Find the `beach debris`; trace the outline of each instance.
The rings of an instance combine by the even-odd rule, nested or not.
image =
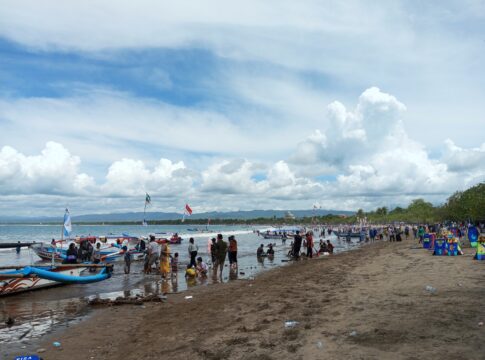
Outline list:
[[[193,299],[193,296],[192,295],[188,295],[188,296],[183,297],[187,300]]]
[[[46,349],[44,348],[40,348],[35,351],[38,353],[42,353],[46,351]]]
[[[428,284],[425,288],[425,290],[432,294],[436,293],[437,289],[429,285]]]
[[[480,327],[481,327],[485,324],[483,322],[479,322],[478,325]]]
[[[323,342],[321,341],[317,341],[316,346],[318,349],[323,349]]]
[[[354,330],[350,332],[349,336],[354,337],[356,337],[358,335],[357,331]]]
[[[15,322],[15,321],[12,317],[8,316],[6,322],[5,320],[5,324],[9,327],[12,326]]]
[[[286,329],[287,328],[293,328],[295,327],[300,323],[296,321],[287,320],[289,321],[285,321],[284,325]]]
[[[56,341],[52,343],[54,347],[61,347],[61,343],[57,341]]]
[[[142,305],[147,302],[166,302],[167,298],[163,296],[152,294],[144,296],[138,295],[134,297],[118,297],[114,300],[110,299],[106,299],[94,298],[89,300],[88,304],[92,306],[108,306],[131,305]]]

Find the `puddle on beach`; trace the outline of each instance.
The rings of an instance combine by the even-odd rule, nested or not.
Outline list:
[[[286,254],[289,248],[289,244],[277,246],[274,260],[266,258],[257,260],[254,252],[242,253],[238,258],[238,271],[230,271],[227,262],[221,277],[213,275],[211,270],[207,278],[186,281],[183,270],[179,269],[178,278],[164,280],[158,275],[143,275],[141,262],[133,262],[130,275],[124,275],[122,263],[116,263],[112,278],[103,282],[86,285],[70,285],[34,291],[0,298],[0,358],[8,359],[17,355],[34,352],[38,348],[43,336],[70,326],[83,320],[89,315],[92,309],[88,304],[89,300],[97,297],[103,299],[115,299],[119,297],[129,298],[138,295],[143,296],[153,294],[157,295],[181,292],[197,286],[204,286],[215,283],[251,279],[259,273],[272,268],[288,264]],[[342,241],[334,240],[336,252],[344,251],[354,247],[354,244],[346,244]],[[14,319],[14,325],[7,326],[6,322],[9,317]],[[175,246],[171,248],[178,250]],[[200,254],[205,258],[204,253]]]

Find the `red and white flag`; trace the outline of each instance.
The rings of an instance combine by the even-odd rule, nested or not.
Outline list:
[[[188,204],[186,204],[185,207],[185,209],[188,215],[191,215],[193,211],[192,210]]]

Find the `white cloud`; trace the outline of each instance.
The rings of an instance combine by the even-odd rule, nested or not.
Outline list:
[[[326,0],[322,1],[257,1],[231,2],[212,0],[203,2],[141,0],[133,4],[113,0],[72,2],[20,0],[4,1],[0,15],[0,36],[40,52],[61,51],[105,60],[122,58],[125,50],[142,51],[148,49],[206,49],[220,61],[244,65],[251,69],[263,69],[263,73],[275,71],[288,72],[294,77],[303,76],[303,82],[323,88],[327,95],[343,97],[372,84],[391,90],[411,106],[407,119],[408,129],[418,129],[413,137],[424,142],[428,132],[433,131],[439,140],[427,139],[435,147],[453,131],[466,127],[472,128],[478,121],[483,125],[482,115],[485,111],[483,69],[479,60],[484,56],[483,38],[485,10],[481,0],[460,1],[456,0],[442,1],[438,4],[407,0],[388,2]],[[252,96],[251,104],[268,106],[275,114],[281,109],[297,122],[305,122],[314,116],[312,92],[295,91],[294,84],[287,85],[288,80],[254,80],[249,71],[230,75],[246,100]],[[163,69],[141,69],[142,77],[164,89],[172,87],[171,75]],[[481,140],[477,132],[471,132],[474,144]],[[428,119],[439,119],[439,126]],[[324,77],[315,81],[314,75]],[[290,132],[299,128],[293,125]]]
[[[459,147],[452,140],[448,139],[445,142],[445,148],[442,160],[447,164],[450,171],[458,172],[480,170],[485,171],[485,142],[480,147],[476,147],[467,149]]]
[[[295,175],[285,161],[278,161],[268,168],[265,173],[264,179],[258,181],[254,179],[254,175],[259,171],[257,166],[246,160],[234,160],[232,161],[225,161],[213,165],[202,173],[202,183],[201,187],[202,191],[212,194],[216,194],[237,195],[241,196],[241,201],[249,201],[248,197],[255,199],[259,198],[262,203],[266,202],[270,200],[307,200],[314,196],[321,196],[323,188],[320,184],[307,178]]]
[[[408,195],[419,196],[429,196],[433,194],[445,195],[481,180],[485,177],[485,169],[483,165],[484,152],[483,148],[467,149],[458,148],[451,141],[447,142],[447,151],[443,160],[431,159],[423,145],[410,138],[404,130],[401,118],[406,107],[393,96],[382,92],[374,87],[363,92],[354,110],[348,111],[342,103],[334,102],[328,106],[328,114],[322,126],[324,130],[317,130],[304,141],[300,143],[291,159],[294,166],[304,168],[307,174],[311,168],[317,169],[334,168],[338,179],[332,186],[328,183],[328,190],[334,197],[343,196],[355,196],[368,197],[396,195],[400,197]],[[452,171],[458,170],[469,170],[458,174]]]
[[[0,100],[0,118],[4,119],[5,123],[0,134],[0,143],[7,144],[16,143],[22,139],[18,146],[24,151],[34,151],[43,145],[44,139],[55,139],[59,142],[68,143],[71,149],[82,156],[88,162],[106,164],[118,160],[121,152],[123,157],[148,158],[152,160],[160,158],[167,149],[175,154],[199,153],[222,154],[226,156],[254,156],[264,151],[269,154],[288,148],[275,137],[260,137],[273,129],[273,123],[252,123],[250,127],[244,120],[247,115],[243,110],[236,115],[229,117],[216,111],[172,105],[160,101],[141,99],[123,93],[91,88],[89,93],[60,99],[42,98],[31,98]],[[18,131],[29,127],[29,133]],[[282,127],[281,134],[286,130]]]
[[[160,196],[169,197],[186,196],[190,192],[193,180],[191,175],[187,170],[183,162],[174,163],[170,160],[161,158],[158,164],[151,172],[141,160],[125,159],[114,162],[110,167],[106,176],[106,182],[101,186],[107,196],[138,196],[146,192]]]
[[[297,150],[291,159],[295,164],[308,164],[322,162],[330,166],[341,167],[349,164],[353,159],[364,157],[379,150],[390,146],[403,136],[403,131],[400,116],[406,107],[394,97],[381,91],[374,86],[362,92],[355,110],[349,112],[342,103],[335,101],[328,105],[328,112],[326,120],[323,124],[323,130],[317,130],[305,140],[299,143]]]
[[[53,142],[48,142],[45,146],[40,155],[30,156],[26,156],[10,146],[4,146],[0,151],[0,193],[5,194],[15,193],[16,194],[31,194],[35,193],[46,194],[86,194],[94,185],[93,178],[84,173],[79,173],[80,162],[80,158],[72,155],[63,145]]]

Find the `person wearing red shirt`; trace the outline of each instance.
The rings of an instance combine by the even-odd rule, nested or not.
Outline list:
[[[313,239],[313,235],[311,231],[308,231],[305,236],[307,247],[307,258],[312,258],[313,252],[313,248],[314,244]]]

